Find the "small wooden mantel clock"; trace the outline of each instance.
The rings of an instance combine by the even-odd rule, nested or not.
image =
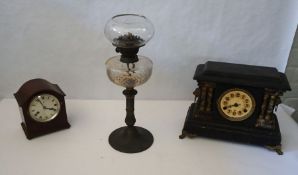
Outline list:
[[[280,97],[286,90],[291,90],[285,74],[278,72],[276,68],[257,66],[217,62],[205,62],[207,63],[198,65],[193,79],[198,82],[198,88],[194,91],[195,101],[189,108],[182,132],[181,139],[187,136],[191,137],[196,136],[202,136],[214,138],[247,143],[265,146],[270,149],[275,151],[279,154],[282,154],[281,147],[281,136],[278,121],[274,111],[279,103],[281,102]]]
[[[20,88],[14,95],[16,99],[19,106],[20,112],[22,117],[22,121],[21,125],[28,139],[32,139],[32,138],[70,127],[70,125],[67,120],[66,110],[64,97],[65,95],[58,85],[49,82],[43,79],[32,79],[23,84]]]

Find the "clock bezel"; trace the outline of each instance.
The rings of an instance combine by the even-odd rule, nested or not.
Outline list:
[[[36,122],[43,123],[51,122],[53,120],[58,116],[59,116],[61,110],[62,104],[59,99],[60,98],[52,93],[44,92],[40,92],[42,93],[35,94],[30,100],[28,104],[27,111],[27,112],[32,120]],[[56,99],[59,104],[58,112],[56,112],[53,116],[46,120],[39,120],[33,117],[30,112],[29,109],[30,111],[31,103],[37,98],[39,97],[37,96],[41,96],[43,95],[47,95],[52,96]]]
[[[218,110],[220,115],[226,119],[230,121],[236,122],[240,122],[245,120],[249,118],[255,111],[256,102],[253,95],[247,90],[240,88],[230,88],[227,90],[223,91],[217,100],[217,110]],[[250,111],[245,115],[244,116],[235,118],[236,117],[231,117],[227,115],[222,111],[221,106],[221,101],[224,96],[228,93],[232,92],[233,91],[241,91],[248,95],[252,102],[252,106]]]

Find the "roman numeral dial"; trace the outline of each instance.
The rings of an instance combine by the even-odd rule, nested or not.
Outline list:
[[[33,119],[38,122],[47,122],[52,120],[59,114],[60,110],[60,103],[58,99],[54,96],[50,94],[41,94],[39,95],[34,97],[31,101],[29,105],[29,113],[32,119]]]

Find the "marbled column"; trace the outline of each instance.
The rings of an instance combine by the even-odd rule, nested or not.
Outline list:
[[[204,84],[201,88],[200,104],[199,107],[200,105],[199,110],[201,111],[205,111],[206,98],[207,88]]]
[[[261,107],[261,111],[256,123],[256,127],[269,128],[273,128],[276,126],[274,125],[273,112],[274,108],[280,103],[279,97],[281,94],[280,92],[272,89],[265,89],[264,97],[263,98],[263,102]]]
[[[198,110],[199,104],[198,105],[200,98],[200,88],[196,88],[194,92],[193,91],[193,95],[196,97],[194,97],[194,101],[195,105],[194,103],[193,115],[195,118],[198,117],[198,113],[199,109]]]
[[[215,89],[211,86],[209,86],[207,92],[207,99],[206,112],[210,112],[211,110],[212,103],[213,89]]]
[[[266,89],[264,94],[263,101],[263,102],[261,106],[261,111],[256,124],[256,127],[262,126],[265,121],[265,115],[267,110],[266,110],[267,108],[269,95],[267,91],[266,93]]]
[[[195,108],[194,113],[198,114],[200,112],[210,112],[212,107],[212,100],[213,92],[215,85],[216,84],[205,82],[201,82],[197,85],[200,87],[196,89],[193,94],[195,95]]]

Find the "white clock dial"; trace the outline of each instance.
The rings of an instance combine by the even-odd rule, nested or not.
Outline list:
[[[29,113],[32,119],[39,122],[47,122],[52,120],[59,114],[61,105],[60,104],[59,100],[54,96],[50,94],[41,94],[33,98],[29,105]]]

